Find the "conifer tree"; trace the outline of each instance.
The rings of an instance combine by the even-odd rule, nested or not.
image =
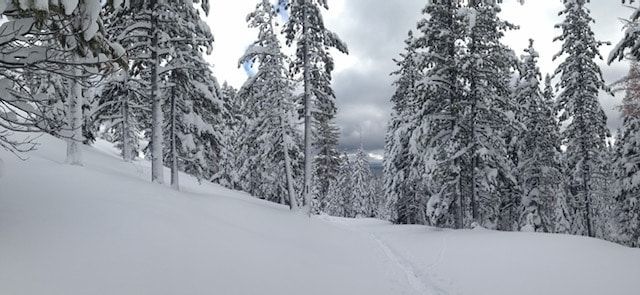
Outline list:
[[[558,96],[558,106],[561,111],[561,122],[570,122],[562,134],[563,144],[567,146],[566,153],[567,173],[570,178],[570,195],[569,204],[573,217],[573,224],[572,233],[595,237],[594,222],[594,217],[597,213],[597,207],[603,197],[598,191],[597,182],[604,178],[602,151],[606,149],[606,139],[609,133],[606,123],[607,119],[598,99],[600,90],[607,90],[600,68],[595,62],[595,58],[601,58],[599,48],[603,43],[596,40],[590,26],[594,21],[586,6],[587,0],[565,1],[565,9],[559,14],[565,17],[564,21],[557,26],[563,33],[554,39],[563,43],[562,48],[557,56],[566,56],[566,60],[561,63],[556,71],[560,78],[558,86],[561,90]]]
[[[541,74],[537,64],[539,56],[533,46],[533,40],[530,40],[530,45],[523,56],[520,78],[515,94],[516,102],[521,106],[523,111],[520,120],[525,128],[521,133],[520,140],[518,173],[522,188],[522,209],[519,226],[522,231],[554,232],[556,199],[564,197],[564,187],[561,159],[559,128],[555,118],[553,95],[550,88],[550,79],[547,75],[545,82],[547,83],[545,93],[543,93],[540,82]]]
[[[342,155],[340,159],[339,171],[336,180],[330,184],[327,196],[323,201],[322,207],[325,211],[323,212],[332,216],[353,218],[357,215],[354,205],[353,180],[352,178],[353,164],[347,155]]]
[[[288,11],[288,19],[283,31],[289,46],[296,44],[296,51],[295,58],[291,65],[294,74],[301,74],[303,83],[304,91],[302,98],[302,115],[304,119],[304,179],[302,192],[305,210],[310,214],[312,203],[312,175],[314,170],[312,166],[313,157],[312,152],[312,145],[317,141],[312,138],[314,125],[322,127],[326,130],[332,129],[331,122],[336,115],[335,95],[330,85],[332,72],[334,68],[334,61],[327,49],[334,48],[343,53],[348,53],[346,45],[339,39],[337,35],[326,28],[322,16],[321,8],[328,9],[327,0],[279,0],[279,4]],[[333,132],[318,132],[317,136],[334,136]],[[325,138],[326,142],[332,142],[333,138]]]
[[[130,77],[140,75],[149,83],[147,91],[151,105],[151,122],[148,133],[150,144],[149,149],[152,165],[152,181],[158,183],[164,183],[164,174],[165,130],[166,126],[164,117],[167,106],[165,106],[168,90],[164,84],[166,76],[170,74],[172,68],[166,66],[171,59],[176,57],[175,50],[180,45],[183,51],[187,46],[194,52],[201,52],[205,49],[210,54],[213,38],[209,28],[202,18],[200,11],[209,12],[209,0],[183,0],[175,1],[161,0],[131,0],[120,2],[116,9],[108,14],[111,21],[107,29],[108,35],[123,45],[134,65],[130,70]],[[197,8],[197,3],[201,9]]]
[[[293,83],[289,80],[287,69],[285,65],[286,58],[281,51],[280,44],[275,29],[276,10],[268,0],[260,0],[255,11],[248,16],[249,25],[259,30],[258,38],[248,49],[244,56],[240,59],[240,63],[251,63],[258,64],[258,72],[248,80],[240,91],[245,100],[245,111],[252,113],[247,116],[246,129],[243,136],[243,151],[247,152],[243,160],[243,171],[249,174],[245,176],[252,184],[249,191],[256,195],[271,201],[289,204],[292,210],[296,210],[298,206],[297,198],[302,171],[301,166],[302,155],[301,138],[295,125],[295,105],[293,93]]]
[[[393,110],[389,123],[385,141],[385,153],[383,165],[384,181],[384,190],[387,201],[387,206],[391,211],[391,219],[398,223],[409,223],[408,221],[414,213],[406,211],[408,196],[412,195],[408,189],[411,181],[407,179],[412,162],[409,152],[410,134],[415,124],[413,120],[413,105],[416,101],[417,87],[419,81],[418,56],[415,39],[411,30],[405,42],[405,52],[401,54],[399,59],[393,59],[399,69],[391,74],[398,77],[394,84],[396,90],[391,99]]]
[[[240,149],[241,145],[238,140],[242,135],[243,125],[245,121],[242,111],[243,107],[241,102],[237,94],[237,90],[226,82],[221,87],[220,95],[223,104],[223,108],[221,116],[224,122],[221,133],[222,135],[222,142],[220,147],[219,162],[219,168],[212,177],[212,181],[230,189],[240,189],[240,173],[237,172],[241,156]]]
[[[623,128],[617,142],[616,169],[615,175],[617,180],[619,189],[615,198],[617,204],[616,215],[618,226],[618,230],[616,240],[626,245],[634,247],[640,247],[640,198],[638,197],[640,193],[640,184],[637,180],[640,176],[640,67],[637,62],[633,62],[626,83],[626,95],[623,101],[622,111],[623,119]]]
[[[464,96],[463,107],[465,111],[463,129],[466,133],[465,140],[466,151],[461,172],[462,176],[468,184],[464,191],[469,199],[472,220],[485,227],[511,230],[517,222],[509,211],[518,208],[519,202],[515,193],[517,182],[513,173],[514,167],[507,154],[506,132],[513,131],[517,127],[514,121],[515,109],[511,96],[509,81],[513,68],[516,63],[515,54],[501,42],[505,31],[515,27],[511,24],[501,20],[498,16],[500,9],[499,4],[483,1],[472,1],[468,7],[475,12],[469,16],[475,18],[470,29],[468,52],[462,59],[463,77],[469,88]]]
[[[366,217],[375,217],[377,214],[377,205],[374,191],[373,174],[372,174],[368,157],[362,146],[358,150],[353,161],[352,178],[351,176],[352,181],[354,205],[357,216]]]

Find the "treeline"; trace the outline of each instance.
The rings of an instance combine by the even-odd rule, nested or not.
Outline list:
[[[640,133],[636,121],[638,117],[638,67],[635,63],[627,82],[620,85],[627,92],[623,109],[624,127],[613,144],[606,117],[598,98],[601,93],[611,93],[596,62],[601,56],[598,48],[605,43],[596,39],[590,26],[594,23],[586,0],[564,0],[563,22],[556,26],[562,33],[554,39],[563,46],[555,58],[564,58],[553,75],[543,77],[537,65],[539,57],[532,42],[519,58],[501,39],[507,31],[518,29],[514,25],[499,18],[500,1],[470,1],[444,0],[432,1],[423,11],[425,17],[418,22],[416,33],[409,32],[404,53],[397,60],[396,91],[392,99],[393,112],[387,136],[384,168],[385,176],[385,192],[392,205],[393,220],[399,223],[422,224],[453,228],[483,227],[507,231],[532,231],[576,234],[602,238],[634,246],[640,246],[640,213],[638,172],[640,163],[636,157],[639,147],[635,139]],[[627,35],[609,59],[637,59],[638,53],[637,21],[640,14],[636,13],[628,25]]]

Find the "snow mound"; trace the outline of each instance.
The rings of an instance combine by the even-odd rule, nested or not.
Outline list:
[[[99,141],[92,147],[83,147],[85,167],[64,165],[65,144],[61,141],[45,136],[39,150],[29,155],[29,161],[22,161],[1,150],[0,156],[5,162],[5,175],[0,180],[0,294],[65,294],[169,295],[174,294],[278,294],[336,294],[425,295],[432,294],[513,295],[539,294],[552,295],[638,294],[637,279],[640,275],[640,251],[586,238],[526,233],[500,233],[486,230],[452,231],[416,226],[395,226],[380,220],[345,220],[325,216],[310,218],[289,212],[286,207],[260,201],[243,193],[228,190],[212,184],[198,185],[197,180],[183,175],[182,192],[150,183],[150,168],[147,162],[124,163],[119,158],[118,151],[107,142]]]

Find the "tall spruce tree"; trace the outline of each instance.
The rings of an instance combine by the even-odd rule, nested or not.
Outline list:
[[[244,115],[242,111],[243,107],[241,102],[237,94],[237,90],[226,82],[221,86],[220,96],[223,103],[222,117],[224,123],[222,127],[222,142],[220,147],[219,160],[219,168],[211,178],[212,181],[230,189],[241,189],[240,182],[241,175],[238,172],[241,142],[237,139],[241,137],[244,124]]]
[[[412,163],[409,152],[410,135],[415,125],[413,118],[414,103],[418,94],[417,88],[420,78],[420,74],[417,48],[413,32],[410,31],[405,42],[405,52],[401,54],[399,59],[393,59],[399,69],[391,74],[397,77],[393,85],[397,88],[391,99],[393,110],[389,123],[385,141],[385,152],[383,165],[384,181],[384,190],[391,213],[391,219],[398,223],[411,223],[410,220],[415,220],[416,212],[407,210],[411,201],[408,197],[414,195],[409,192],[410,185],[413,181],[408,179]]]
[[[353,161],[352,180],[354,204],[357,216],[366,217],[375,217],[377,214],[377,206],[376,197],[374,194],[374,180],[367,154],[361,146],[358,150]]]
[[[505,31],[516,28],[513,25],[500,19],[498,15],[501,10],[499,4],[492,1],[470,1],[468,6],[469,30],[469,40],[466,52],[461,59],[463,72],[462,76],[467,87],[461,105],[463,112],[463,121],[462,125],[464,153],[460,174],[465,184],[463,192],[468,198],[471,220],[485,227],[506,230],[510,230],[517,227],[519,201],[513,163],[508,154],[507,135],[517,133],[518,126],[515,121],[517,107],[511,99],[511,89],[509,84],[513,69],[517,62],[513,51],[503,44],[501,40]]]
[[[464,228],[467,202],[463,194],[464,183],[461,173],[464,151],[464,110],[462,104],[464,86],[462,82],[462,67],[461,60],[468,31],[468,19],[461,13],[462,3],[455,0],[445,0],[430,2],[423,11],[425,18],[418,23],[419,36],[416,41],[419,54],[419,74],[424,75],[417,86],[418,92],[413,106],[418,113],[411,119],[416,126],[411,131],[409,144],[412,164],[416,169],[412,172],[419,182],[412,181],[414,198],[420,198],[412,205],[421,207],[426,204],[425,213],[418,207],[418,218],[425,214],[423,222],[438,226]],[[424,190],[423,178],[426,173],[431,178],[430,189],[433,193],[428,196]]]
[[[626,95],[623,101],[622,111],[623,121],[623,129],[618,136],[616,162],[616,170],[615,174],[619,188],[615,198],[617,203],[616,214],[618,227],[617,236],[615,240],[629,246],[636,247],[640,247],[640,182],[637,181],[640,179],[640,67],[637,62],[633,62],[626,83]]]
[[[302,75],[304,91],[302,98],[302,112],[304,120],[304,153],[305,157],[303,190],[302,192],[305,210],[311,213],[312,191],[313,157],[312,153],[313,137],[313,128],[315,124],[328,130],[332,129],[332,121],[336,115],[335,95],[330,85],[332,72],[334,68],[334,61],[327,49],[334,48],[343,53],[348,53],[347,46],[339,39],[337,35],[326,28],[322,16],[321,8],[328,9],[327,0],[279,0],[279,4],[288,11],[288,20],[284,28],[284,32],[288,45],[296,45],[295,59],[292,64],[293,73]],[[335,136],[335,132],[318,132],[317,136]],[[332,142],[332,138],[324,138],[325,142]],[[331,177],[322,174],[321,177]]]
[[[555,214],[557,199],[564,198],[564,186],[561,160],[562,156],[560,146],[559,127],[555,117],[553,94],[549,94],[550,89],[546,89],[547,94],[543,92],[540,81],[542,77],[537,64],[539,56],[533,46],[533,40],[530,40],[530,44],[522,58],[522,66],[519,82],[515,92],[515,100],[522,108],[522,114],[519,119],[526,128],[519,134],[518,173],[522,189],[522,208],[519,225],[521,231],[554,232]],[[550,80],[548,76],[545,80],[548,84]]]
[[[243,136],[243,143],[248,146],[244,150],[248,152],[244,160],[243,171],[250,172],[251,182],[256,184],[249,191],[256,195],[271,201],[283,203],[288,202],[292,210],[296,210],[298,206],[297,195],[300,187],[302,156],[301,137],[296,126],[295,112],[296,108],[293,93],[294,84],[289,80],[287,69],[285,65],[286,57],[282,52],[275,28],[277,12],[269,0],[260,0],[255,9],[248,17],[249,26],[258,29],[258,38],[248,49],[244,56],[240,59],[240,63],[249,63],[258,64],[258,72],[248,80],[240,91],[242,96],[246,97],[246,110],[253,113],[247,123],[247,128]]]
[[[602,58],[599,52],[599,47],[604,43],[597,40],[590,26],[594,21],[586,6],[587,0],[567,0],[564,4],[565,8],[561,11],[560,15],[565,17],[564,21],[556,27],[563,31],[555,40],[563,43],[561,51],[556,56],[567,56],[555,72],[560,76],[560,83],[556,86],[562,90],[558,96],[558,106],[561,111],[560,122],[568,122],[567,128],[562,132],[563,142],[566,147],[567,174],[570,178],[570,196],[569,203],[573,216],[573,233],[582,235],[595,236],[594,223],[594,215],[597,215],[598,205],[604,197],[599,192],[597,183],[604,178],[602,151],[607,149],[606,142],[609,132],[606,123],[607,119],[598,99],[601,90],[607,90],[601,71],[595,61],[596,58]]]
[[[150,131],[148,135],[150,143],[149,149],[152,165],[152,181],[158,183],[164,183],[164,174],[165,132],[166,124],[164,118],[166,107],[167,90],[163,76],[169,75],[172,69],[166,66],[171,59],[177,55],[175,50],[178,46],[199,52],[205,50],[209,53],[211,49],[213,38],[209,28],[202,18],[200,10],[209,13],[209,0],[180,0],[176,1],[160,0],[130,0],[119,2],[116,9],[110,13],[109,17],[113,20],[107,30],[109,36],[123,45],[134,65],[130,70],[130,77],[141,75],[148,83],[148,94],[151,105],[151,118]],[[200,9],[195,5],[199,4]]]

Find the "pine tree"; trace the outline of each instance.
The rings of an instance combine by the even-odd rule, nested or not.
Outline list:
[[[315,214],[324,210],[320,205],[323,204],[328,192],[330,184],[336,180],[340,164],[339,153],[337,149],[339,137],[339,130],[333,121],[320,120],[322,121],[316,121],[314,131],[314,137],[316,140],[312,145],[315,149],[317,153],[313,161],[314,166],[312,210]]]
[[[103,88],[98,98],[98,106],[93,112],[94,121],[98,124],[104,125],[105,132],[109,133],[111,139],[122,151],[123,161],[128,162],[133,161],[141,150],[140,139],[140,135],[145,128],[143,122],[148,115],[146,108],[148,104],[147,97],[144,93],[146,86],[142,80],[130,78],[129,74],[127,70],[120,70],[109,77],[105,83]]]
[[[164,66],[175,57],[177,52],[187,47],[194,52],[200,52],[205,49],[209,54],[213,40],[209,27],[201,18],[200,11],[209,12],[209,0],[198,0],[192,1],[180,0],[176,1],[160,0],[130,0],[120,2],[116,9],[110,12],[107,31],[109,36],[123,45],[130,59],[134,64],[130,69],[130,77],[139,77],[149,82],[147,91],[151,105],[151,122],[148,133],[150,144],[149,149],[152,165],[152,181],[158,183],[164,183],[164,174],[165,130],[166,126],[164,116],[167,106],[163,109],[167,92],[164,84],[166,77],[174,69]],[[199,4],[201,10],[197,8],[195,4]]]
[[[413,209],[413,220],[438,226],[462,228],[465,222],[466,201],[463,197],[463,180],[460,175],[463,157],[463,136],[462,132],[463,112],[461,101],[464,89],[461,78],[461,56],[464,50],[463,45],[466,40],[468,25],[468,21],[460,12],[462,7],[460,1],[449,0],[445,1],[432,1],[422,12],[427,16],[417,24],[420,35],[415,41],[420,53],[418,72],[423,74],[417,87],[417,94],[412,108],[418,110],[416,115],[410,119],[415,126],[411,128],[411,132],[408,151],[412,169],[405,176],[411,178],[412,191],[405,195],[411,202],[404,206]],[[425,174],[430,175],[429,183],[424,183]],[[425,192],[424,186],[429,186],[430,194]]]
[[[559,128],[555,118],[553,94],[550,83],[550,77],[546,77],[546,89],[544,94],[540,84],[541,74],[537,64],[539,56],[533,46],[533,40],[530,40],[530,45],[523,56],[520,78],[515,94],[516,101],[522,108],[523,113],[520,119],[525,128],[521,133],[519,144],[518,174],[522,188],[522,211],[519,224],[522,231],[554,232],[556,204],[558,198],[564,198],[564,186],[561,159]]]
[[[562,35],[554,39],[563,43],[562,49],[556,56],[566,56],[566,60],[559,65],[556,74],[560,75],[558,105],[561,110],[561,122],[571,121],[562,134],[564,144],[567,148],[566,157],[571,192],[569,202],[574,219],[572,232],[576,234],[595,236],[594,223],[594,215],[598,214],[598,205],[604,196],[598,194],[597,182],[604,178],[602,151],[606,149],[606,139],[609,133],[606,123],[607,119],[598,99],[599,91],[607,89],[600,69],[595,62],[595,58],[601,58],[598,48],[604,43],[596,40],[590,26],[594,21],[586,7],[586,0],[566,0],[565,9],[559,14],[565,17],[564,22],[556,26],[562,30]]]
[[[303,204],[307,212],[311,213],[312,191],[312,143],[317,142],[312,139],[312,131],[313,125],[324,127],[329,130],[336,112],[335,101],[335,95],[330,86],[331,74],[334,68],[334,62],[328,51],[329,48],[334,48],[343,53],[347,53],[347,48],[337,35],[326,28],[322,17],[321,8],[328,9],[327,0],[279,0],[280,6],[288,10],[288,21],[283,29],[288,45],[296,44],[295,60],[292,64],[293,73],[301,74],[304,88],[302,112],[305,124],[304,129],[304,178],[302,195],[304,200]],[[326,141],[332,141],[329,137]],[[334,134],[330,132],[326,134]]]
[[[616,213],[618,225],[618,230],[616,240],[626,245],[634,247],[640,247],[640,201],[639,197],[640,189],[640,184],[637,180],[640,176],[640,109],[638,104],[640,101],[640,67],[637,62],[633,62],[627,79],[626,88],[626,97],[624,98],[622,110],[623,118],[623,129],[619,134],[619,138],[617,143],[616,170],[615,174],[619,187],[615,199],[617,204]]]
[[[222,85],[220,94],[223,104],[222,118],[224,123],[222,127],[222,142],[220,147],[219,160],[219,169],[212,177],[212,181],[230,189],[240,189],[240,175],[238,172],[239,163],[241,162],[239,152],[241,144],[238,141],[242,134],[244,120],[242,110],[243,106],[238,97],[237,90],[226,82]]]
[[[251,185],[248,190],[254,194],[271,201],[283,203],[288,202],[292,210],[297,210],[297,193],[302,170],[300,169],[302,157],[301,138],[295,125],[295,105],[293,93],[293,83],[289,80],[287,70],[285,66],[286,58],[282,52],[275,29],[276,10],[268,0],[260,0],[254,12],[247,17],[250,27],[257,28],[259,32],[257,40],[251,45],[239,62],[258,64],[258,72],[248,80],[240,91],[245,98],[245,111],[249,112],[247,124],[243,137],[244,153],[243,171],[247,173],[245,177]]]
[[[517,194],[513,193],[517,184],[513,172],[513,165],[508,157],[505,139],[506,132],[512,131],[517,127],[514,123],[514,108],[511,98],[509,82],[513,67],[516,63],[515,54],[500,41],[505,31],[514,28],[513,25],[499,19],[500,8],[498,4],[473,1],[468,8],[474,11],[469,17],[475,18],[470,29],[470,40],[468,46],[468,53],[462,58],[463,70],[463,77],[469,88],[465,95],[462,104],[465,112],[463,128],[465,135],[465,144],[468,148],[465,154],[461,174],[467,184],[464,193],[469,196],[469,200],[472,220],[485,227],[509,230],[518,222],[508,210],[518,208]]]
[[[196,46],[189,44],[188,46],[180,45],[173,48],[173,53],[166,67],[166,75],[167,85],[163,90],[163,100],[167,102],[163,107],[164,115],[167,123],[164,142],[168,143],[164,151],[165,162],[171,165],[171,184],[174,189],[179,189],[178,172],[182,171],[201,179],[209,179],[213,174],[212,170],[217,163],[210,161],[217,157],[219,147],[222,141],[222,135],[217,127],[222,126],[221,115],[223,107],[222,102],[219,98],[219,87],[208,64]]]
[[[378,213],[376,199],[374,193],[374,180],[367,154],[361,145],[355,156],[352,173],[353,173],[352,179],[353,183],[353,196],[355,200],[355,206],[358,216],[367,217],[375,217]]]
[[[84,0],[82,1],[36,1],[4,1],[0,9],[3,20],[1,27],[4,36],[0,42],[1,60],[0,71],[1,76],[0,83],[2,95],[0,95],[0,125],[7,127],[0,132],[0,147],[17,155],[35,149],[34,137],[27,136],[21,140],[11,136],[14,132],[25,133],[33,133],[42,131],[64,136],[70,138],[76,130],[60,130],[63,126],[63,118],[50,117],[49,106],[59,106],[61,101],[59,96],[54,98],[39,93],[39,87],[30,87],[33,81],[27,77],[48,76],[57,81],[64,72],[66,78],[79,78],[69,66],[73,56],[77,55],[73,63],[78,66],[89,65],[104,66],[114,60],[122,63],[120,47],[108,41],[102,34],[102,21],[99,13],[102,5],[98,0]],[[107,1],[104,7],[112,7],[118,1]],[[81,141],[81,137],[75,137],[76,142]]]
[[[566,169],[563,159],[563,154],[561,150],[556,150],[556,158],[551,158],[550,155],[546,155],[547,160],[554,159],[559,167],[561,175],[558,178],[559,186],[557,189],[555,196],[555,202],[553,205],[553,211],[552,215],[553,219],[553,233],[569,234],[571,231],[571,225],[572,217],[567,202],[567,178],[563,173]],[[545,126],[549,135],[546,137],[551,144],[555,139],[557,141],[556,146],[561,145],[561,140],[560,127],[556,119],[555,96],[551,76],[547,75],[545,77],[545,85],[543,93],[543,100],[552,113],[553,121],[549,120]],[[553,127],[552,122],[555,122],[555,127]]]
[[[353,164],[347,155],[342,155],[340,159],[339,171],[336,180],[330,184],[327,196],[323,201],[322,207],[325,211],[323,212],[332,216],[353,218],[357,215],[354,205],[354,183],[352,178]]]
[[[399,59],[394,60],[399,69],[391,74],[398,77],[394,83],[396,90],[391,99],[393,110],[387,132],[385,143],[385,153],[383,166],[384,172],[384,189],[387,201],[387,206],[391,210],[392,220],[398,223],[410,223],[417,218],[415,211],[408,211],[411,193],[409,184],[414,182],[408,179],[413,161],[409,152],[411,133],[415,125],[413,118],[414,105],[417,94],[417,87],[420,78],[418,64],[418,56],[416,42],[411,30],[406,41],[405,52],[401,54]]]

